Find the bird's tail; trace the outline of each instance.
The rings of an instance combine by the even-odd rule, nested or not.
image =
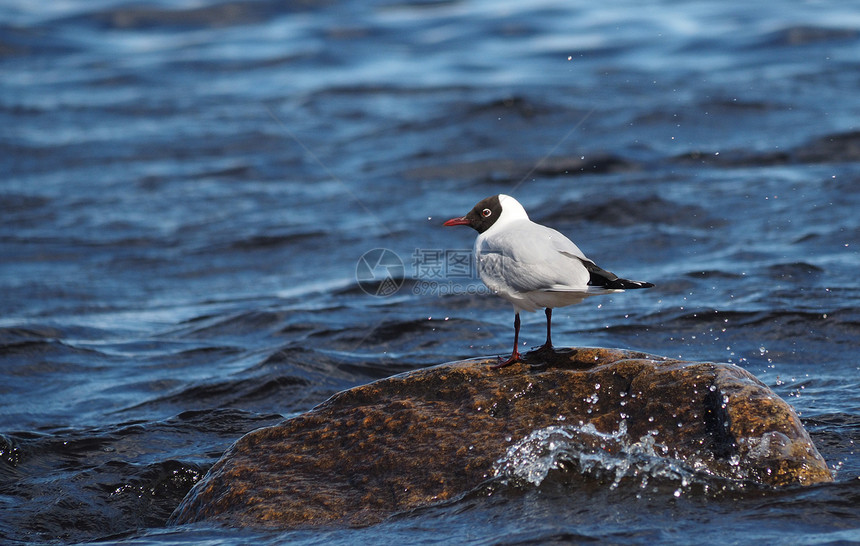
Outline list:
[[[656,286],[652,283],[648,282],[631,280],[621,278],[617,278],[608,282],[603,287],[610,289],[632,289],[649,288]]]
[[[613,273],[601,268],[589,260],[581,260],[591,276],[587,285],[601,287],[607,289],[637,289],[655,287],[653,283],[648,282],[631,280],[620,278]]]

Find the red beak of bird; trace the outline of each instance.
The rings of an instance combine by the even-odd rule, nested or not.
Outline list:
[[[443,226],[470,225],[470,221],[465,217],[454,218],[450,219],[443,223]]]

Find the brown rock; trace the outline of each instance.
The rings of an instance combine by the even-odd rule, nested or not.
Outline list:
[[[448,499],[470,490],[499,471],[495,466],[513,444],[538,430],[567,423],[590,423],[599,432],[625,431],[630,439],[653,437],[667,455],[718,476],[770,485],[809,484],[833,480],[829,471],[792,408],[748,372],[731,364],[691,363],[614,349],[561,349],[554,352],[528,353],[525,363],[493,370],[486,359],[461,361],[398,375],[339,393],[307,413],[248,434],[235,443],[188,494],[171,518],[174,524],[210,519],[234,525],[289,527],[327,524],[362,525],[375,523],[394,513]]]

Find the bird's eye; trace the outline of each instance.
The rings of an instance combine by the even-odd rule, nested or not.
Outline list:
[[[484,218],[491,216],[492,212],[489,208],[484,208],[481,213]]]

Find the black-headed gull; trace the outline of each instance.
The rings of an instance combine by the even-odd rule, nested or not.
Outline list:
[[[520,325],[519,311],[533,312],[540,308],[545,308],[547,323],[547,339],[541,349],[551,349],[551,323],[552,309],[579,303],[587,297],[633,289],[654,287],[652,283],[623,279],[599,267],[585,256],[575,244],[558,231],[531,221],[522,205],[515,198],[502,194],[481,199],[467,215],[444,222],[445,226],[468,225],[479,233],[474,247],[477,269],[481,279],[491,291],[512,303],[515,309],[513,354],[496,367],[505,367],[519,360],[518,341]]]

